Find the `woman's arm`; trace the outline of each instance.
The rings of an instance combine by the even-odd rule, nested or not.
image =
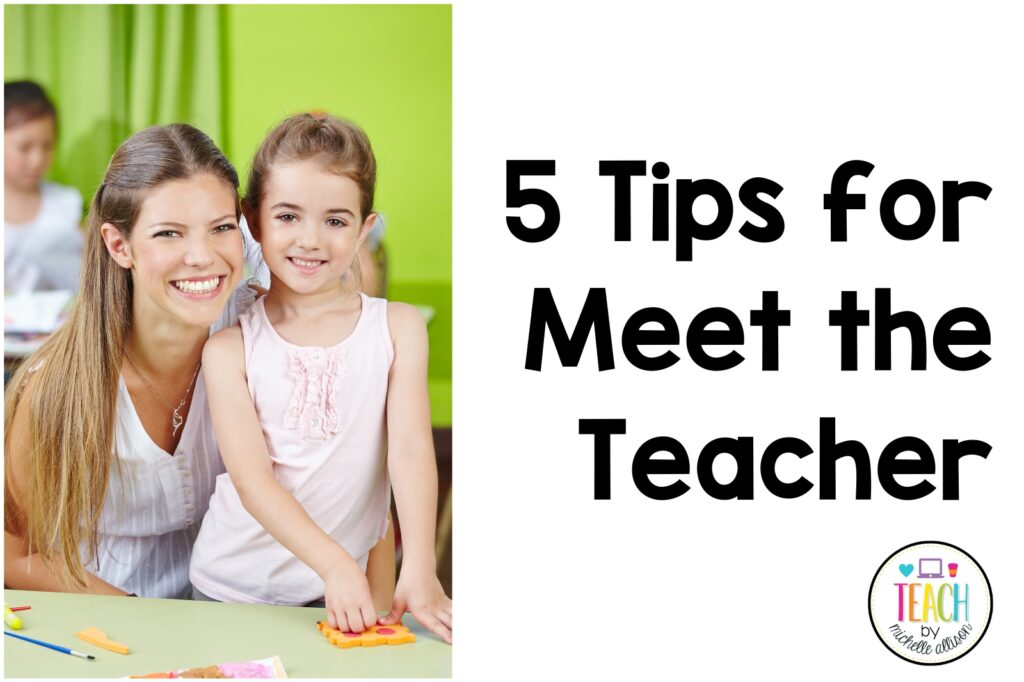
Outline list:
[[[87,572],[85,587],[64,581],[59,567],[36,552],[30,552],[27,541],[23,536],[26,515],[35,503],[30,494],[30,451],[28,446],[29,420],[29,407],[31,403],[32,381],[28,380],[11,424],[11,431],[7,436],[6,461],[7,490],[9,494],[5,497],[4,586],[14,589],[61,592],[80,592],[113,595],[124,595],[127,593]],[[38,503],[49,503],[44,500]]]
[[[451,600],[444,594],[436,575],[435,543],[437,495],[437,471],[432,439],[427,382],[428,341],[425,324],[419,311],[407,304],[389,303],[388,320],[395,351],[389,378],[387,410],[388,436],[388,465],[403,535],[403,561],[392,610],[386,622],[394,622],[406,610],[411,611],[417,620],[447,642],[451,642]]]
[[[317,573],[325,583],[325,598],[330,626],[347,631],[361,632],[377,622],[367,578],[355,560],[314,522],[290,492],[279,483],[274,475],[266,442],[247,386],[244,363],[244,351],[240,327],[235,326],[224,330],[210,339],[204,348],[203,363],[215,433],[224,463],[244,507],[274,538]]]
[[[5,530],[4,552],[5,556],[4,582],[5,588],[25,590],[59,592],[74,592],[123,596],[127,593],[113,586],[90,573],[86,573],[87,586],[81,587],[73,583],[69,585],[62,580],[56,567],[50,562],[45,561],[38,553],[29,553],[26,541],[20,536]]]

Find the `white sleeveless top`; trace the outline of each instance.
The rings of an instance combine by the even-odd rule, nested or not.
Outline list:
[[[115,450],[120,467],[112,467],[105,503],[98,524],[99,543],[96,559],[85,564],[87,570],[120,589],[146,597],[187,598],[190,591],[188,573],[191,550],[213,489],[215,479],[224,469],[214,437],[203,375],[201,370],[196,380],[193,398],[178,446],[172,456],[155,444],[147,434],[134,407],[123,379],[119,380]]]
[[[386,404],[389,372],[394,352],[387,325],[387,301],[360,294],[362,306],[356,326],[348,337],[332,347],[295,346],[279,336],[267,318],[263,298],[238,317],[243,339],[248,387],[260,421],[276,479],[299,502],[315,523],[344,548],[365,571],[368,553],[386,532],[390,493],[387,475]],[[276,540],[245,509],[228,474],[220,475],[193,552],[191,579],[197,589],[216,600],[234,602],[301,605],[324,597],[324,584],[317,574]]]
[[[173,457],[155,444],[144,430],[123,379],[119,379],[115,436],[115,454],[121,468],[112,467],[104,506],[98,524],[98,549],[96,558],[90,562],[82,551],[82,560],[87,570],[120,589],[146,597],[190,598],[189,570],[192,548],[215,485],[216,478],[225,471],[214,436],[203,372],[200,370],[180,441]],[[211,329],[211,334],[235,322],[239,312],[252,305],[256,294],[248,287],[249,281],[269,287],[269,273],[243,219],[241,224],[247,266],[256,276],[238,285],[229,299],[221,318]]]

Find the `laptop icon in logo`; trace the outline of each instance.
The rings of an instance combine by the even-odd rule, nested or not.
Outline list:
[[[942,559],[938,558],[921,558],[919,561],[919,573],[918,578],[943,578],[942,569]]]

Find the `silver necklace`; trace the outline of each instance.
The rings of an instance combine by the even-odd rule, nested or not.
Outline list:
[[[172,409],[172,438],[176,436],[177,432],[184,422],[184,419],[180,411],[185,404],[196,380],[199,371],[201,366],[201,361],[197,366],[192,378],[183,396],[176,407],[172,408],[171,404],[160,394],[141,371],[126,349],[125,355],[128,360],[144,383],[148,388],[168,409]]]

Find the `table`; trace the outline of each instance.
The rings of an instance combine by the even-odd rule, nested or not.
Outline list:
[[[5,602],[12,606],[31,605],[31,610],[19,612],[25,626],[14,632],[97,656],[95,661],[84,660],[4,636],[4,677],[121,677],[229,662],[249,661],[279,655],[289,677],[451,677],[451,647],[427,632],[407,613],[403,621],[418,638],[415,643],[392,646],[338,649],[316,630],[315,623],[327,617],[323,608],[271,606],[5,590]],[[129,646],[128,656],[110,652],[79,640],[73,633],[91,626],[104,631],[109,638]]]

